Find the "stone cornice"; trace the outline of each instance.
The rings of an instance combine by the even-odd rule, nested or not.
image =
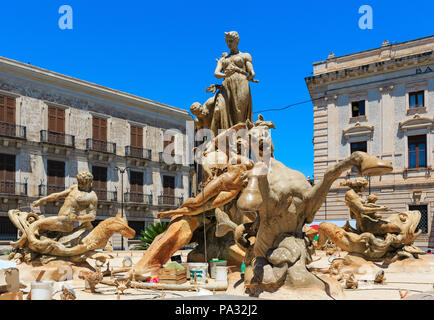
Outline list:
[[[366,76],[371,76],[377,73],[395,71],[403,69],[407,69],[410,67],[428,63],[432,61],[434,63],[434,51],[422,53],[388,60],[375,62],[355,67],[342,69],[311,76],[305,78],[305,82],[310,90],[317,86],[339,81],[346,81]]]
[[[348,140],[350,137],[357,136],[363,136],[367,135],[372,136],[374,131],[374,126],[360,124],[360,122],[358,122],[352,126],[348,128],[343,130],[342,135],[343,133],[344,138]]]
[[[79,92],[107,100],[111,100],[134,107],[166,115],[183,120],[191,120],[192,118],[186,110],[173,107],[168,105],[144,98],[120,91],[75,78],[23,63],[10,59],[4,57],[0,57],[0,71],[20,77],[26,78],[53,85],[73,91]]]
[[[399,129],[403,130],[405,132],[409,130],[426,129],[430,130],[429,129],[434,126],[434,118],[433,118],[426,116],[420,116],[419,114],[415,114],[414,116],[399,123]]]

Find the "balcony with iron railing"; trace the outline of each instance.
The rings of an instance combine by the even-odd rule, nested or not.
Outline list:
[[[22,183],[11,181],[0,181],[0,194],[12,195],[27,196],[27,183]]]
[[[174,206],[178,207],[182,204],[183,200],[183,198],[170,195],[162,195],[158,196],[158,205],[167,206]]]
[[[152,202],[153,199],[152,194],[147,194],[132,192],[127,192],[125,193],[124,194],[124,202],[129,203],[138,203],[143,204],[152,205],[153,201]]]
[[[167,159],[172,159],[170,164],[178,164],[182,164],[182,156],[180,155],[172,154],[161,152],[159,152],[159,162],[161,163],[165,163],[169,164],[169,163],[165,161],[165,157]]]
[[[100,190],[96,189],[98,190],[92,190],[97,194],[98,200],[98,201],[117,202],[117,191]]]
[[[136,158],[141,159],[151,160],[151,150],[143,148],[131,146],[126,146],[125,149],[125,156],[128,157]]]
[[[0,136],[12,138],[21,139],[25,140],[26,138],[26,127],[12,123],[4,122],[0,122]]]
[[[109,142],[105,141],[89,138],[87,139],[86,140],[86,150],[89,151],[108,153],[116,154],[116,143]]]
[[[40,139],[41,143],[53,144],[54,145],[69,147],[74,148],[75,146],[75,136],[67,134],[54,132],[53,131],[45,130],[41,130],[40,133]]]
[[[38,187],[38,192],[40,197],[49,195],[49,194],[61,192],[68,188],[66,188],[63,184],[63,186],[55,185],[50,185],[40,184]]]

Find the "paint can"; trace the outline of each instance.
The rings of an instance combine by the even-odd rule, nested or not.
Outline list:
[[[223,282],[227,282],[228,271],[228,267],[226,266],[216,266],[216,281]]]
[[[190,276],[190,280],[196,283],[200,284],[204,284],[207,282],[208,274],[208,263],[190,263],[188,264]]]
[[[31,282],[31,300],[52,300],[53,290],[54,281],[33,281],[35,282]]]
[[[216,277],[216,266],[227,266],[227,260],[212,259],[210,262],[210,277],[213,279],[217,278]]]

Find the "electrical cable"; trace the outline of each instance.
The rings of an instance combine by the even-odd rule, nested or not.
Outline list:
[[[294,106],[303,104],[311,102],[318,100],[323,99],[323,97],[319,97],[321,98],[312,99],[295,103],[285,106],[281,108],[276,108],[266,109],[258,111],[253,112],[253,114],[261,113],[265,112],[274,111],[282,111],[289,108]]]

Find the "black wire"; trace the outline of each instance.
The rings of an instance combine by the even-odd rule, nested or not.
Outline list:
[[[310,102],[311,102],[322,99],[324,97],[319,97],[321,98],[312,99],[296,103],[285,106],[286,107],[278,108],[266,109],[258,111],[253,112],[253,114],[262,113],[260,112],[277,111],[281,111],[289,108],[293,106],[304,104]]]

